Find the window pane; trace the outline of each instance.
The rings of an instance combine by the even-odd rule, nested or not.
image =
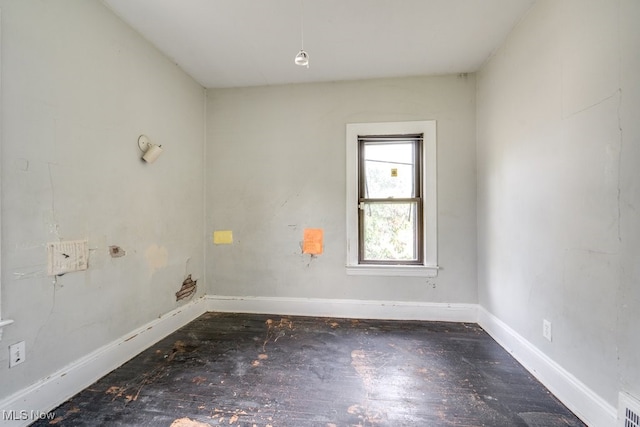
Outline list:
[[[413,261],[418,259],[418,254],[416,241],[417,233],[417,202],[409,203],[365,203],[361,212],[363,227],[364,261]]]
[[[415,176],[414,163],[414,141],[383,143],[372,143],[366,142],[363,147],[364,151],[364,190],[363,198],[409,198],[416,197],[414,181]]]

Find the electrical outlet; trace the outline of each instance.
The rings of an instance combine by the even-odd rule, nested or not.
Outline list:
[[[543,319],[543,337],[547,339],[548,341],[552,341],[552,327],[551,322],[545,319]]]
[[[20,342],[9,346],[10,359],[9,363],[9,367],[11,368],[24,362],[26,358],[26,351],[25,340]]]

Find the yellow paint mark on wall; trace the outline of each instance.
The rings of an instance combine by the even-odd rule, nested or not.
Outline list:
[[[303,253],[308,254],[317,255],[322,254],[323,250],[323,229],[304,229],[303,248]]]
[[[220,231],[214,231],[213,236],[213,240],[214,244],[220,245],[225,244],[232,244],[233,242],[233,234],[231,230],[222,230]]]

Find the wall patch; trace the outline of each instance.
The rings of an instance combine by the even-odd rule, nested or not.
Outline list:
[[[215,245],[232,244],[233,242],[233,232],[230,230],[220,230],[218,231],[214,231],[213,236],[213,241]]]
[[[162,246],[152,245],[146,249],[145,253],[145,257],[148,263],[149,268],[151,269],[151,273],[153,273],[157,270],[166,267],[168,262],[168,252],[166,248]]]
[[[47,244],[48,268],[48,275],[53,276],[62,275],[70,272],[84,270],[88,269],[88,259],[89,253],[87,240],[77,240],[73,241],[68,241],[52,242]]]
[[[323,250],[323,229],[314,229],[308,228],[304,229],[303,246],[303,253],[306,254],[317,255],[322,254]]]

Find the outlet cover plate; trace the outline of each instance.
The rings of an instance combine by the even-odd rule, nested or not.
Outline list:
[[[10,359],[9,360],[9,367],[11,368],[24,362],[26,358],[26,349],[25,340],[9,346]]]

